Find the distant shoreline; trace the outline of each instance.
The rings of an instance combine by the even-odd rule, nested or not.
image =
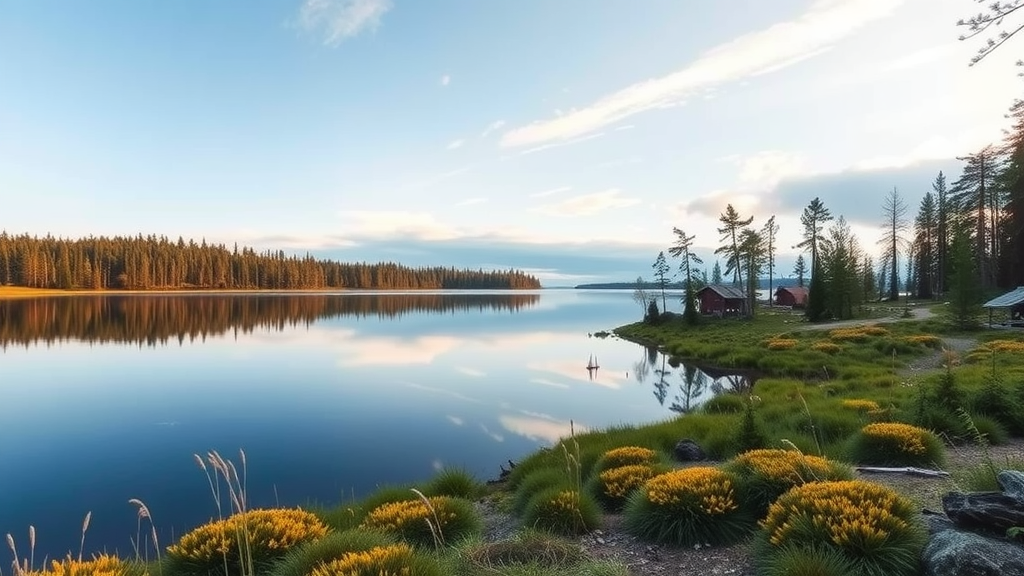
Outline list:
[[[346,293],[356,294],[419,293],[444,292],[453,293],[496,292],[517,293],[542,290],[546,288],[532,288],[528,289],[512,288],[448,289],[440,288],[404,289],[366,289],[336,288],[314,289],[219,289],[188,288],[134,289],[67,289],[31,288],[12,286],[0,286],[0,301],[30,298],[88,296],[148,295],[181,295],[185,296],[202,295],[242,296],[249,295],[323,295]]]

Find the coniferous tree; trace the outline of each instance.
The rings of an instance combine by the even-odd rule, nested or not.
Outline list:
[[[914,290],[919,298],[932,298],[935,291],[935,279],[938,275],[938,267],[936,263],[935,255],[938,251],[938,231],[939,225],[937,208],[934,195],[929,191],[922,200],[915,222],[915,237],[913,245],[916,258],[916,274],[917,280]]]
[[[799,287],[804,287],[805,281],[805,277],[807,273],[806,263],[802,254],[799,254],[796,260],[793,272],[794,276],[796,276]]]
[[[766,223],[762,231],[762,238],[764,239],[765,259],[765,263],[769,281],[768,292],[768,298],[770,308],[774,299],[773,285],[775,266],[775,255],[776,247],[775,240],[780,227],[775,221],[775,215],[772,215]]]
[[[995,29],[994,37],[987,38],[970,61],[969,65],[973,66],[1024,29],[1024,18],[1013,19],[1017,16],[1024,15],[1024,0],[975,0],[979,3],[983,3],[985,10],[969,18],[959,20],[956,25],[967,29],[966,33],[958,37],[961,41],[970,39],[987,32],[991,28]]]
[[[900,249],[908,243],[903,235],[907,228],[906,215],[906,206],[895,187],[884,199],[883,209],[884,219],[883,226],[884,232],[879,241],[883,248],[884,259],[890,266],[888,301],[897,301],[899,297],[898,260]]]
[[[766,260],[766,250],[762,236],[756,231],[749,229],[745,229],[741,232],[739,245],[741,260],[746,268],[747,278],[747,284],[745,288],[748,300],[747,311],[748,316],[754,316],[756,305],[756,298],[760,274]]]
[[[715,254],[727,254],[725,274],[732,273],[734,286],[742,287],[742,265],[739,243],[739,237],[743,230],[752,223],[753,217],[743,219],[731,204],[728,204],[725,212],[720,215],[719,221],[724,225],[717,231],[722,235],[720,239],[724,244],[715,250]]]
[[[815,270],[821,238],[825,225],[834,218],[818,197],[815,197],[804,210],[801,216],[801,222],[804,228],[803,233],[803,241],[795,247],[810,250],[811,256],[810,269],[812,276]]]
[[[945,292],[948,282],[948,256],[951,222],[953,211],[950,203],[944,173],[940,171],[932,185],[936,206],[936,248],[934,256],[935,260],[935,289],[940,294]]]
[[[963,229],[954,234],[950,251],[951,261],[951,282],[950,286],[951,294],[949,309],[952,323],[960,329],[966,329],[974,326],[977,322],[977,316],[980,311],[980,283],[977,272],[977,268],[971,248],[969,236]]]
[[[660,251],[655,262],[652,266],[656,280],[660,290],[662,298],[662,312],[667,311],[666,304],[666,297],[665,293],[668,281],[668,274],[671,269],[666,259],[664,251]]]
[[[865,255],[861,264],[861,273],[863,285],[862,290],[864,296],[864,300],[867,301],[876,297],[876,279],[873,261],[870,256]]]
[[[699,316],[696,309],[692,266],[704,263],[691,249],[695,236],[688,236],[683,230],[674,227],[673,232],[676,237],[675,243],[669,250],[670,255],[681,259],[680,270],[683,275],[684,285],[684,295],[683,299],[684,313],[684,318],[687,323],[693,325],[699,321]]]
[[[1017,100],[1010,110],[1008,117],[1015,122],[1011,129],[1007,131],[1002,150],[1006,158],[1004,167],[999,177],[1000,188],[1005,191],[1005,203],[1003,214],[1001,235],[1003,239],[999,256],[1000,285],[1007,289],[1024,285],[1024,227],[1024,100]]]
[[[973,222],[973,236],[974,254],[979,275],[979,281],[983,289],[995,284],[994,264],[995,228],[993,221],[998,219],[998,210],[993,210],[993,206],[997,203],[996,197],[998,188],[994,184],[999,171],[999,158],[996,150],[991,146],[987,146],[978,152],[959,159],[966,162],[961,176],[952,186],[950,192],[950,201],[956,208],[958,220]]]
[[[716,259],[712,270],[711,283],[716,285],[722,283],[722,274],[721,267],[718,261]]]

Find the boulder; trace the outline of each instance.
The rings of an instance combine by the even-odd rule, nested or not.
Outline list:
[[[1024,576],[1024,547],[1014,543],[985,537],[977,534],[954,529],[949,529],[933,534],[924,550],[922,557],[926,576]]]
[[[943,508],[946,514],[958,528],[996,534],[1001,536],[1005,534],[1007,528],[1024,525],[1024,501],[1001,492],[979,492],[966,494],[958,492],[951,492],[942,497]]]
[[[997,475],[997,480],[1004,493],[1021,501],[1024,502],[1024,472],[1013,470],[1002,470]]]
[[[706,460],[707,457],[704,451],[696,442],[691,439],[683,439],[676,444],[673,450],[673,455],[676,460],[680,462],[693,462]]]

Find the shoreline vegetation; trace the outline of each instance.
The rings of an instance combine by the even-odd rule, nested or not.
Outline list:
[[[402,288],[357,288],[331,287],[311,289],[237,288],[197,288],[193,287],[137,289],[100,289],[78,288],[63,289],[55,288],[35,288],[7,285],[0,287],[0,301],[7,299],[36,298],[79,296],[177,295],[183,296],[200,295],[218,296],[277,295],[289,296],[347,294],[400,294],[404,293],[427,294],[441,291],[450,292],[471,292],[475,290],[518,292],[543,288]]]
[[[917,576],[926,534],[920,508],[934,506],[944,490],[994,490],[996,471],[1024,468],[1019,452],[1024,431],[1024,335],[1000,330],[961,330],[943,316],[900,318],[884,325],[872,319],[828,326],[796,325],[792,314],[763,311],[755,318],[705,320],[694,327],[677,316],[657,324],[635,323],[613,330],[618,337],[657,345],[675,358],[755,369],[762,375],[751,392],[719,394],[697,409],[665,421],[570,434],[549,448],[542,448],[486,484],[459,469],[446,469],[418,485],[384,487],[364,498],[312,509],[245,510],[245,457],[233,463],[213,452],[198,458],[222,515],[169,543],[158,538],[159,512],[141,506],[133,557],[69,558],[46,573],[91,576],[117,565],[117,575],[192,576],[199,574],[297,576],[392,573],[413,576],[441,574],[548,576],[558,574],[610,576],[661,574],[666,569],[709,570],[709,556],[720,570],[774,576],[813,564],[836,576],[866,573]],[[882,540],[844,546],[856,534],[836,535],[821,527],[793,532],[784,527],[816,513],[822,497],[844,502],[844,526],[868,526]],[[926,467],[951,470],[952,478],[920,480],[886,475],[867,477],[854,471],[857,465]],[[694,441],[706,458],[682,464],[675,448],[682,438]],[[40,576],[24,552],[11,576]],[[110,542],[86,550],[111,550]],[[882,501],[886,514],[871,512]]]

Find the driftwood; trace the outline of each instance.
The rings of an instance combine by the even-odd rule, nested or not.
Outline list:
[[[869,473],[898,473],[921,477],[932,478],[947,477],[951,475],[947,472],[939,470],[924,469],[913,467],[886,467],[865,466],[861,467],[857,467],[855,471]]]

